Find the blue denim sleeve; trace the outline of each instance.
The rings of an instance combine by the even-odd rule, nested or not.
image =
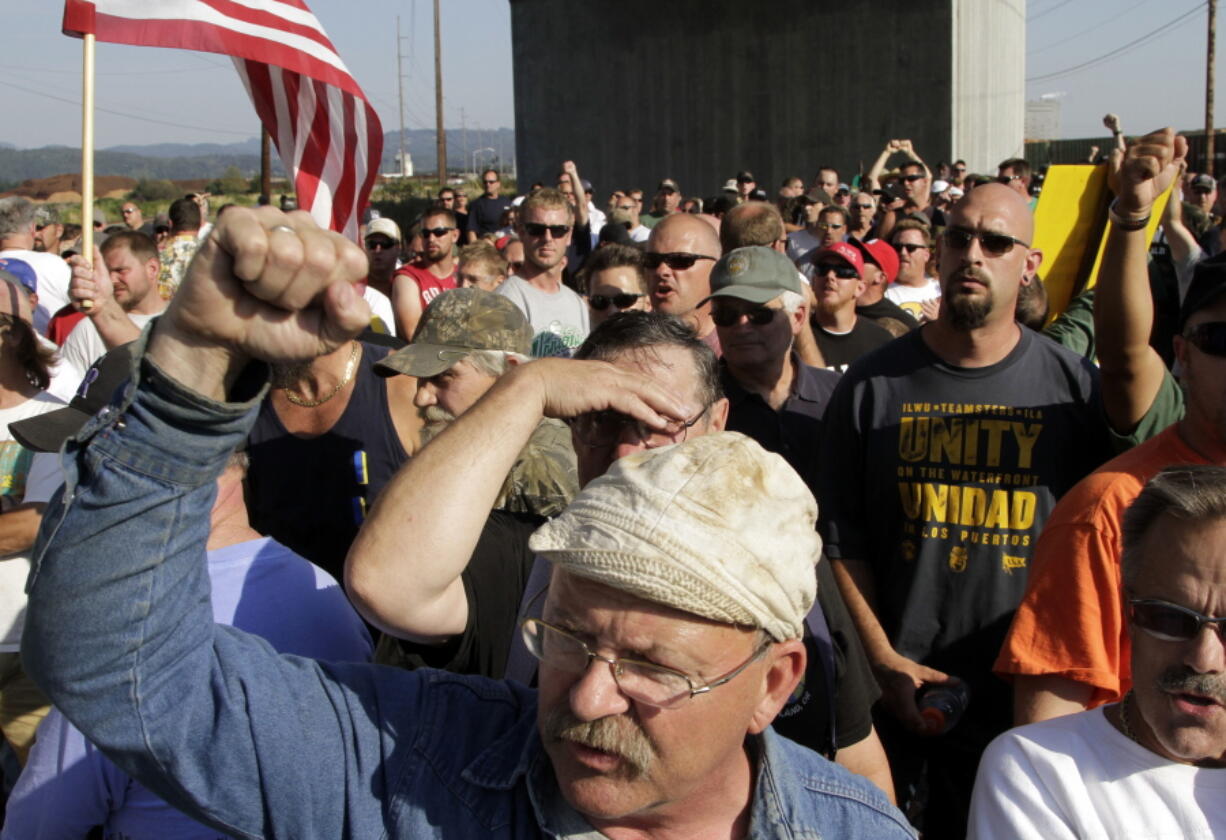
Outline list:
[[[216,477],[253,422],[265,376],[247,387],[245,402],[218,404],[184,389],[143,360],[143,337],[130,384],[66,446],[64,489],[49,503],[35,551],[23,656],[28,671],[67,718],[120,767],[164,799],[199,820],[237,837],[333,837],[382,835],[380,808],[391,747],[381,712],[388,707],[372,672],[277,654],[264,640],[213,623],[205,549]],[[412,720],[417,708],[416,681],[395,679],[396,714]]]

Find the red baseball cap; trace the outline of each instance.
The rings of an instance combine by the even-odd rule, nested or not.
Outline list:
[[[885,276],[886,284],[892,283],[896,279],[899,268],[899,260],[897,252],[891,245],[881,239],[874,239],[867,242],[857,242],[866,259],[878,266]]]
[[[833,254],[843,259],[855,269],[858,276],[862,278],[864,261],[859,249],[847,242],[835,242],[829,246],[816,250],[811,257],[811,261],[815,266],[822,256],[828,254]]]

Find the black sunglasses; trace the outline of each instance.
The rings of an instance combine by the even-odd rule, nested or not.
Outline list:
[[[1226,617],[1212,618],[1186,607],[1155,599],[1139,599],[1131,598],[1129,602],[1133,624],[1156,638],[1166,641],[1187,641],[1195,638],[1205,626],[1212,627],[1221,639],[1226,640]]]
[[[366,249],[370,251],[376,251],[389,250],[397,246],[396,244],[390,240],[368,239],[365,243]]]
[[[819,278],[825,277],[827,273],[833,272],[836,278],[841,279],[857,279],[859,276],[854,267],[846,263],[822,262],[815,265],[815,276]]]
[[[534,237],[544,237],[546,230],[550,233],[553,239],[560,239],[566,235],[572,228],[568,225],[549,225],[529,222],[524,224],[524,230],[530,235]]]
[[[749,323],[758,326],[763,326],[772,322],[777,312],[782,311],[764,306],[758,306],[748,310],[741,310],[730,307],[722,307],[714,308],[711,314],[712,319],[717,326],[726,327],[736,324],[743,315],[748,319]]]
[[[1226,357],[1226,322],[1205,322],[1198,325],[1185,333],[1185,338],[1201,351],[1210,355],[1221,357]]]
[[[602,295],[590,295],[589,300],[590,307],[597,311],[604,311],[611,304],[620,310],[624,310],[634,305],[643,295],[631,293],[621,293],[612,296]]]
[[[690,269],[698,260],[714,260],[717,258],[710,256],[680,252],[660,253],[647,251],[644,255],[644,265],[647,270],[653,270],[659,267],[662,263],[667,265],[671,270],[678,271]]]
[[[443,238],[449,231],[457,230],[453,227],[437,227],[435,228],[423,228],[421,232],[423,237],[427,237],[432,236],[436,238]]]
[[[1016,244],[1029,249],[1029,244],[1006,234],[978,231],[957,227],[949,227],[942,234],[945,245],[953,250],[964,250],[970,247],[971,242],[977,239],[985,253],[994,257],[1000,257],[1010,252]]]
[[[909,254],[914,254],[917,250],[926,249],[930,246],[924,244],[908,243],[899,243],[894,246],[897,251],[901,253],[904,251]]]
[[[909,182],[914,182],[928,177],[922,174],[915,173],[904,175],[905,176],[900,176],[901,180]]]

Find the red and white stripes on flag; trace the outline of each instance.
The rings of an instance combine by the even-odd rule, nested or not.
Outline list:
[[[309,211],[318,223],[356,239],[362,209],[370,193],[381,160],[383,136],[379,119],[312,13],[301,0],[66,0],[63,33],[79,37],[91,32],[98,41],[214,52],[231,56],[259,116],[294,181],[300,207]]]

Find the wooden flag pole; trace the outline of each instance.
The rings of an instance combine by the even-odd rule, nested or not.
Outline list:
[[[87,33],[83,38],[82,153],[82,198],[81,221],[83,258],[92,265],[94,254],[94,229],[93,225],[94,193],[94,93],[95,35]],[[81,301],[81,307],[84,311],[93,307],[93,300],[86,299]]]

